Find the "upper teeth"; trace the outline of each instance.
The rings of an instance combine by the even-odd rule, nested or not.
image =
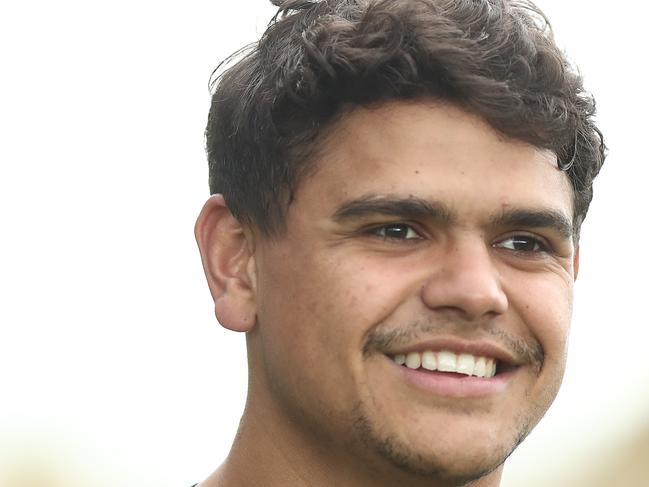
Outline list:
[[[489,378],[494,376],[496,371],[496,359],[473,355],[464,353],[459,355],[449,351],[441,351],[437,352],[425,351],[423,353],[415,352],[395,355],[393,359],[397,364],[402,365],[412,369],[417,369],[421,367],[428,370],[438,370],[444,372],[453,372],[463,374]]]

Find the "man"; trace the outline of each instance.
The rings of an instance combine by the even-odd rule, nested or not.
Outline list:
[[[318,2],[293,0],[273,2],[281,8],[258,44],[217,80],[206,133],[212,195],[197,221],[196,234],[218,321],[229,330],[246,332],[249,369],[248,401],[229,457],[201,486],[498,486],[506,458],[538,422],[557,394],[564,370],[574,280],[577,276],[579,231],[592,197],[592,181],[604,161],[604,143],[593,121],[594,103],[554,42],[544,16],[531,3],[505,0],[325,0]]]

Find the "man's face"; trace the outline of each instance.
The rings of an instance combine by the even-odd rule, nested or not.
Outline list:
[[[479,119],[450,105],[392,103],[373,109],[357,109],[344,118],[327,141],[313,173],[300,186],[287,214],[287,234],[273,242],[259,241],[255,251],[257,328],[249,335],[253,372],[267,378],[268,394],[293,425],[320,444],[371,464],[396,466],[402,470],[457,479],[476,477],[497,467],[540,419],[557,393],[564,369],[572,297],[575,251],[571,237],[572,196],[568,177],[556,169],[556,159],[549,153],[500,136]],[[495,377],[468,376],[489,374],[493,359],[497,365]],[[435,371],[416,367],[421,357]]]

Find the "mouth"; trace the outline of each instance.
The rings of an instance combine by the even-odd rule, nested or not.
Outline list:
[[[448,350],[437,351],[427,350],[422,352],[415,351],[403,354],[388,355],[396,364],[412,370],[417,370],[450,374],[460,377],[464,376],[488,379],[513,370],[516,366],[494,357],[462,353],[458,354]]]
[[[505,393],[516,376],[516,371],[520,366],[506,361],[501,357],[495,357],[485,352],[479,355],[465,352],[458,353],[443,349],[434,350],[412,351],[407,353],[387,354],[386,358],[400,372],[399,377],[407,383],[426,394],[441,397],[460,399],[483,399],[487,397],[495,397]]]

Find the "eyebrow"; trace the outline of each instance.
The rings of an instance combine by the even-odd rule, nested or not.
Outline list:
[[[559,211],[552,209],[529,210],[525,209],[515,209],[505,211],[492,220],[491,224],[495,226],[510,227],[545,228],[556,231],[562,237],[567,239],[572,237],[574,229],[571,220]]]
[[[339,223],[379,215],[389,215],[401,217],[424,218],[437,221],[446,224],[451,224],[456,221],[456,217],[448,206],[440,202],[435,202],[412,196],[407,197],[369,194],[345,203],[334,213],[333,220]],[[561,212],[552,208],[528,209],[517,209],[505,210],[489,220],[489,226],[496,227],[518,227],[539,229],[544,228],[555,230],[562,238],[569,238],[573,236],[573,226],[571,220]]]
[[[406,198],[389,196],[375,195],[367,195],[345,203],[334,214],[333,219],[340,223],[349,220],[358,219],[375,215],[390,215],[408,217],[433,219],[445,223],[451,223],[453,219],[450,209],[444,204],[437,202],[432,202],[419,198],[411,196]]]

